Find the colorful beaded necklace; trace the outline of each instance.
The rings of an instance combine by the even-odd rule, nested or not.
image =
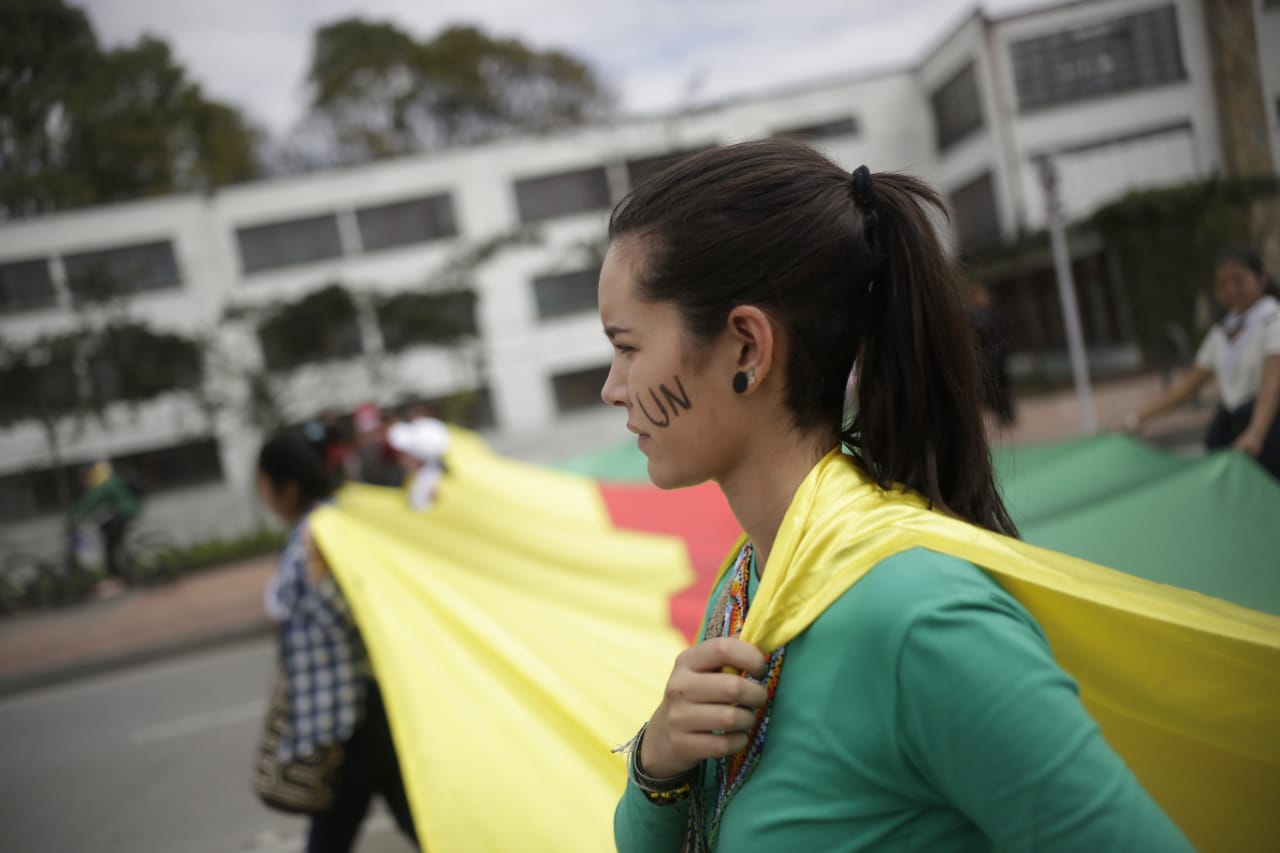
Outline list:
[[[708,848],[714,848],[723,815],[729,801],[744,783],[760,759],[770,721],[772,702],[776,694],[786,646],[777,649],[768,657],[768,669],[762,680],[749,675],[743,676],[765,686],[767,693],[766,703],[756,712],[755,721],[749,733],[748,743],[744,750],[716,761],[716,793],[705,838]],[[708,636],[735,636],[741,632],[749,604],[750,585],[753,577],[754,553],[752,545],[748,542],[742,549],[732,572],[727,591],[719,603],[716,623]]]

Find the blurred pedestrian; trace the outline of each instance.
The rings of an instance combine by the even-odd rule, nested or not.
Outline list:
[[[386,714],[365,646],[346,598],[309,536],[308,519],[312,511],[329,500],[332,490],[330,478],[305,438],[283,433],[268,440],[260,450],[257,469],[258,492],[264,504],[291,528],[265,596],[266,611],[279,628],[279,663],[287,707],[286,721],[275,756],[282,765],[324,754],[335,759],[337,777],[331,781],[332,804],[311,814],[306,853],[348,853],[375,793],[382,796],[400,830],[416,843],[416,834]]]
[[[404,473],[398,463],[396,453],[387,440],[388,425],[376,404],[368,403],[358,407],[354,414],[356,441],[354,456],[354,473],[351,478],[360,482],[376,485],[397,487],[403,483]]]
[[[434,502],[439,482],[446,470],[444,460],[450,441],[449,428],[441,421],[432,417],[420,416],[409,422],[392,424],[388,432],[388,441],[398,453],[409,478],[408,498],[410,506],[419,510],[426,510]]]
[[[1186,403],[1204,385],[1215,378],[1221,401],[1206,434],[1206,446],[1211,450],[1231,447],[1254,458],[1275,477],[1280,480],[1280,374],[1280,303],[1256,252],[1246,249],[1231,249],[1218,254],[1214,264],[1213,283],[1215,298],[1227,315],[1207,333],[1188,375],[1169,393],[1126,418],[1125,427],[1135,432],[1152,420]]]
[[[1011,390],[1011,381],[1008,364],[1010,349],[1009,334],[1001,312],[996,305],[990,289],[983,283],[973,283],[969,291],[971,317],[978,339],[983,371],[983,402],[997,417],[1001,425],[1010,426],[1015,423],[1016,417]]]
[[[83,484],[86,491],[72,507],[71,520],[73,526],[92,518],[100,530],[107,579],[99,587],[99,594],[114,594],[125,586],[124,543],[131,526],[143,510],[143,497],[140,488],[131,484],[104,459],[88,467],[83,474]]]

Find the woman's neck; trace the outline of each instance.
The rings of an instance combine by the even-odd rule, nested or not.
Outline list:
[[[780,525],[800,484],[813,468],[835,445],[837,440],[834,436],[818,435],[799,437],[789,429],[776,434],[763,437],[749,448],[740,464],[718,481],[735,516],[754,548],[759,576],[763,576]]]

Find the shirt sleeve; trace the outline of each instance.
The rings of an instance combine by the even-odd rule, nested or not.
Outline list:
[[[1264,328],[1263,333],[1263,351],[1264,357],[1280,355],[1280,313],[1272,316]]]
[[[944,602],[916,616],[904,637],[898,664],[900,732],[909,758],[939,795],[967,816],[1005,853],[1156,850],[1174,853],[1193,849],[1104,739],[1078,699],[1076,683],[1053,662],[1047,643],[1030,618],[1013,601],[994,595],[982,600]]]
[[[1221,330],[1218,326],[1214,326],[1205,337],[1195,356],[1195,365],[1206,370],[1215,371],[1217,366],[1220,342]]]
[[[689,800],[670,805],[659,805],[653,803],[629,780],[615,811],[614,822],[614,834],[618,853],[679,853],[683,839],[688,816]],[[701,793],[695,790],[695,796]]]

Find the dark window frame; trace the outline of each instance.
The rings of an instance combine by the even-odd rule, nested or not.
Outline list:
[[[861,119],[857,115],[850,113],[837,118],[780,128],[771,133],[775,137],[790,137],[808,140],[817,140],[846,137],[856,137],[862,135]]]
[[[452,195],[446,192],[356,208],[355,213],[356,223],[360,234],[362,250],[367,253],[421,244],[455,237],[458,233]]]
[[[121,297],[129,297],[183,287],[183,278],[172,240],[165,239],[65,254],[62,258],[67,286],[74,301],[81,303]],[[138,274],[144,265],[150,266],[148,277]],[[132,255],[134,263],[128,261]]]
[[[978,64],[971,59],[931,93],[929,97],[935,132],[935,142],[940,152],[945,152],[982,130],[987,125],[978,78]]]
[[[242,273],[246,276],[315,263],[322,263],[342,258],[345,254],[336,212],[324,212],[316,215],[237,226],[234,230]],[[288,235],[287,228],[299,229],[314,226],[316,231],[303,239]],[[255,246],[247,251],[246,240],[264,240],[264,246]],[[323,242],[328,242],[328,246],[321,248]],[[265,237],[272,232],[276,232],[270,238]]]
[[[551,273],[535,277],[531,284],[534,292],[535,306],[539,320],[551,320],[598,311],[598,300],[597,296],[600,268],[596,266],[587,268]]]
[[[610,366],[607,362],[605,365],[564,371],[553,374],[550,379],[558,415],[568,415],[603,408],[604,404],[600,396],[600,391],[609,373]]]
[[[564,217],[608,210],[613,205],[606,167],[599,165],[515,179],[513,186],[518,216],[522,223],[534,223]]]
[[[53,281],[48,258],[28,258],[0,262],[0,314],[14,314],[58,306],[58,291]],[[34,276],[41,281],[31,281],[26,272],[43,271]],[[33,291],[47,291],[47,296],[32,297]]]
[[[1084,101],[1179,83],[1188,79],[1182,48],[1180,22],[1175,4],[1166,5],[1117,17],[1098,23],[1021,40],[1010,44],[1009,51],[1019,112],[1029,113]]]
[[[989,170],[967,181],[948,194],[952,219],[955,224],[957,241],[962,252],[979,252],[999,244],[1002,238],[999,201],[994,173]]]

